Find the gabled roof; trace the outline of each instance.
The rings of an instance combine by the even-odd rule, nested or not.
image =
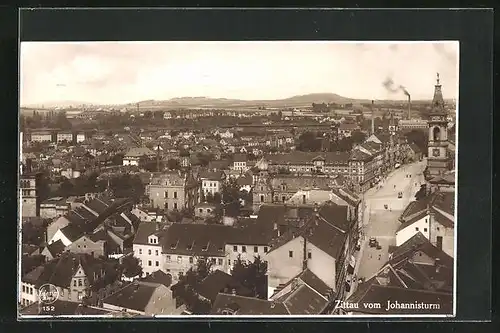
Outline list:
[[[220,270],[216,270],[202,281],[197,289],[198,293],[212,302],[214,302],[219,292],[225,292],[229,293],[235,288],[237,295],[247,296],[251,296],[252,292],[238,281],[232,276]]]
[[[220,181],[224,179],[225,177],[225,176],[224,172],[220,171],[204,171],[200,172],[199,178],[203,180],[204,179],[212,181]]]
[[[160,270],[158,270],[146,276],[145,278],[141,279],[141,281],[146,282],[161,284],[169,288],[172,283],[172,276]]]
[[[404,229],[425,217],[429,215],[427,211],[428,210],[422,210],[411,218],[400,224],[400,225],[396,231],[396,233]]]
[[[80,264],[81,265],[91,285],[94,283],[94,278],[93,273],[104,269],[107,274],[116,272],[111,264],[102,259],[93,257],[92,255],[82,254],[77,254],[68,252],[64,252],[61,256],[54,259],[36,268],[24,276],[23,275],[22,281],[40,286],[46,283],[50,283],[63,288],[68,288],[72,279]]]
[[[165,228],[166,230],[167,225],[163,223],[151,222],[143,222],[139,224],[139,225],[133,241],[133,244],[141,245],[145,245],[149,244],[148,241],[149,236],[153,235],[157,235],[159,238],[164,237],[165,233],[166,233]],[[160,242],[159,240],[159,244],[161,244]]]
[[[348,235],[348,228],[344,228],[349,224],[346,222],[347,216],[347,207],[336,206],[340,208],[325,208],[328,210],[334,211],[340,214],[332,215],[334,216],[323,217],[321,213],[312,215],[302,227],[295,233],[288,232],[282,235],[271,243],[272,247],[269,252],[272,252],[284,245],[295,238],[300,236],[332,257],[338,259]],[[344,211],[345,215],[340,212]]]
[[[414,236],[398,247],[392,252],[392,258],[388,263],[394,264],[406,260],[412,256],[417,251],[421,251],[426,254],[432,258],[439,258],[441,264],[449,267],[453,267],[453,263],[454,259],[441,250],[431,244],[427,238],[420,232],[414,235]]]
[[[130,148],[125,155],[126,158],[136,158],[140,157],[144,155],[149,156],[154,156],[156,155],[153,151],[146,147],[139,147],[137,148],[133,147],[135,148]]]
[[[147,305],[152,301],[152,297],[156,290],[156,289],[161,287],[162,285],[153,283],[139,282],[134,282],[127,285],[123,288],[103,299],[103,304],[108,304],[122,308],[145,312]],[[167,288],[164,285],[163,288]]]
[[[215,300],[210,314],[215,315],[221,315],[225,309],[229,309],[233,311],[238,315],[288,315],[289,313],[283,304],[273,302],[256,298],[233,295],[223,293],[219,293]]]
[[[57,241],[50,244],[46,247],[48,251],[49,251],[53,258],[57,257],[60,254],[64,251],[65,247],[65,246],[61,240],[57,240]]]

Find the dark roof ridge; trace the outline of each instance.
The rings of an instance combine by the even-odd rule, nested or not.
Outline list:
[[[377,287],[388,288],[388,289],[399,290],[410,290],[412,291],[426,293],[440,295],[444,295],[449,296],[450,294],[451,293],[437,291],[424,289],[404,288],[393,286],[389,286],[377,285]]]
[[[317,217],[318,217],[323,221],[329,225],[333,227],[339,231],[344,234],[346,233],[346,231],[335,225],[331,223],[318,213],[316,216]]]
[[[405,283],[404,282],[393,267],[389,262],[388,266],[389,268],[394,274],[398,279],[401,284],[406,288],[408,288],[407,284]]]

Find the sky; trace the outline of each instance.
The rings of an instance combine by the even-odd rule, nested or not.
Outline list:
[[[279,99],[312,93],[334,93],[345,97],[365,99],[406,99],[402,91],[390,92],[383,84],[389,78],[398,86],[404,86],[413,99],[432,99],[436,76],[439,71],[444,98],[458,98],[458,42],[424,42],[414,43],[392,42],[365,43],[284,41],[280,42],[43,42],[22,42],[20,52],[20,105],[51,103],[59,101],[74,101],[97,104],[121,104],[153,99],[162,100],[178,97],[204,97],[255,100]]]

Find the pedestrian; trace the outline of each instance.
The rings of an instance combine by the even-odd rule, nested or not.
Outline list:
[[[379,253],[378,260],[381,260],[381,255]]]

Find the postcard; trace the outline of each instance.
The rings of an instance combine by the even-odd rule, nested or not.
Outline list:
[[[455,317],[456,293],[456,250],[459,41],[375,41],[90,42],[20,42],[19,248],[18,311],[20,319],[61,318],[230,317]]]

